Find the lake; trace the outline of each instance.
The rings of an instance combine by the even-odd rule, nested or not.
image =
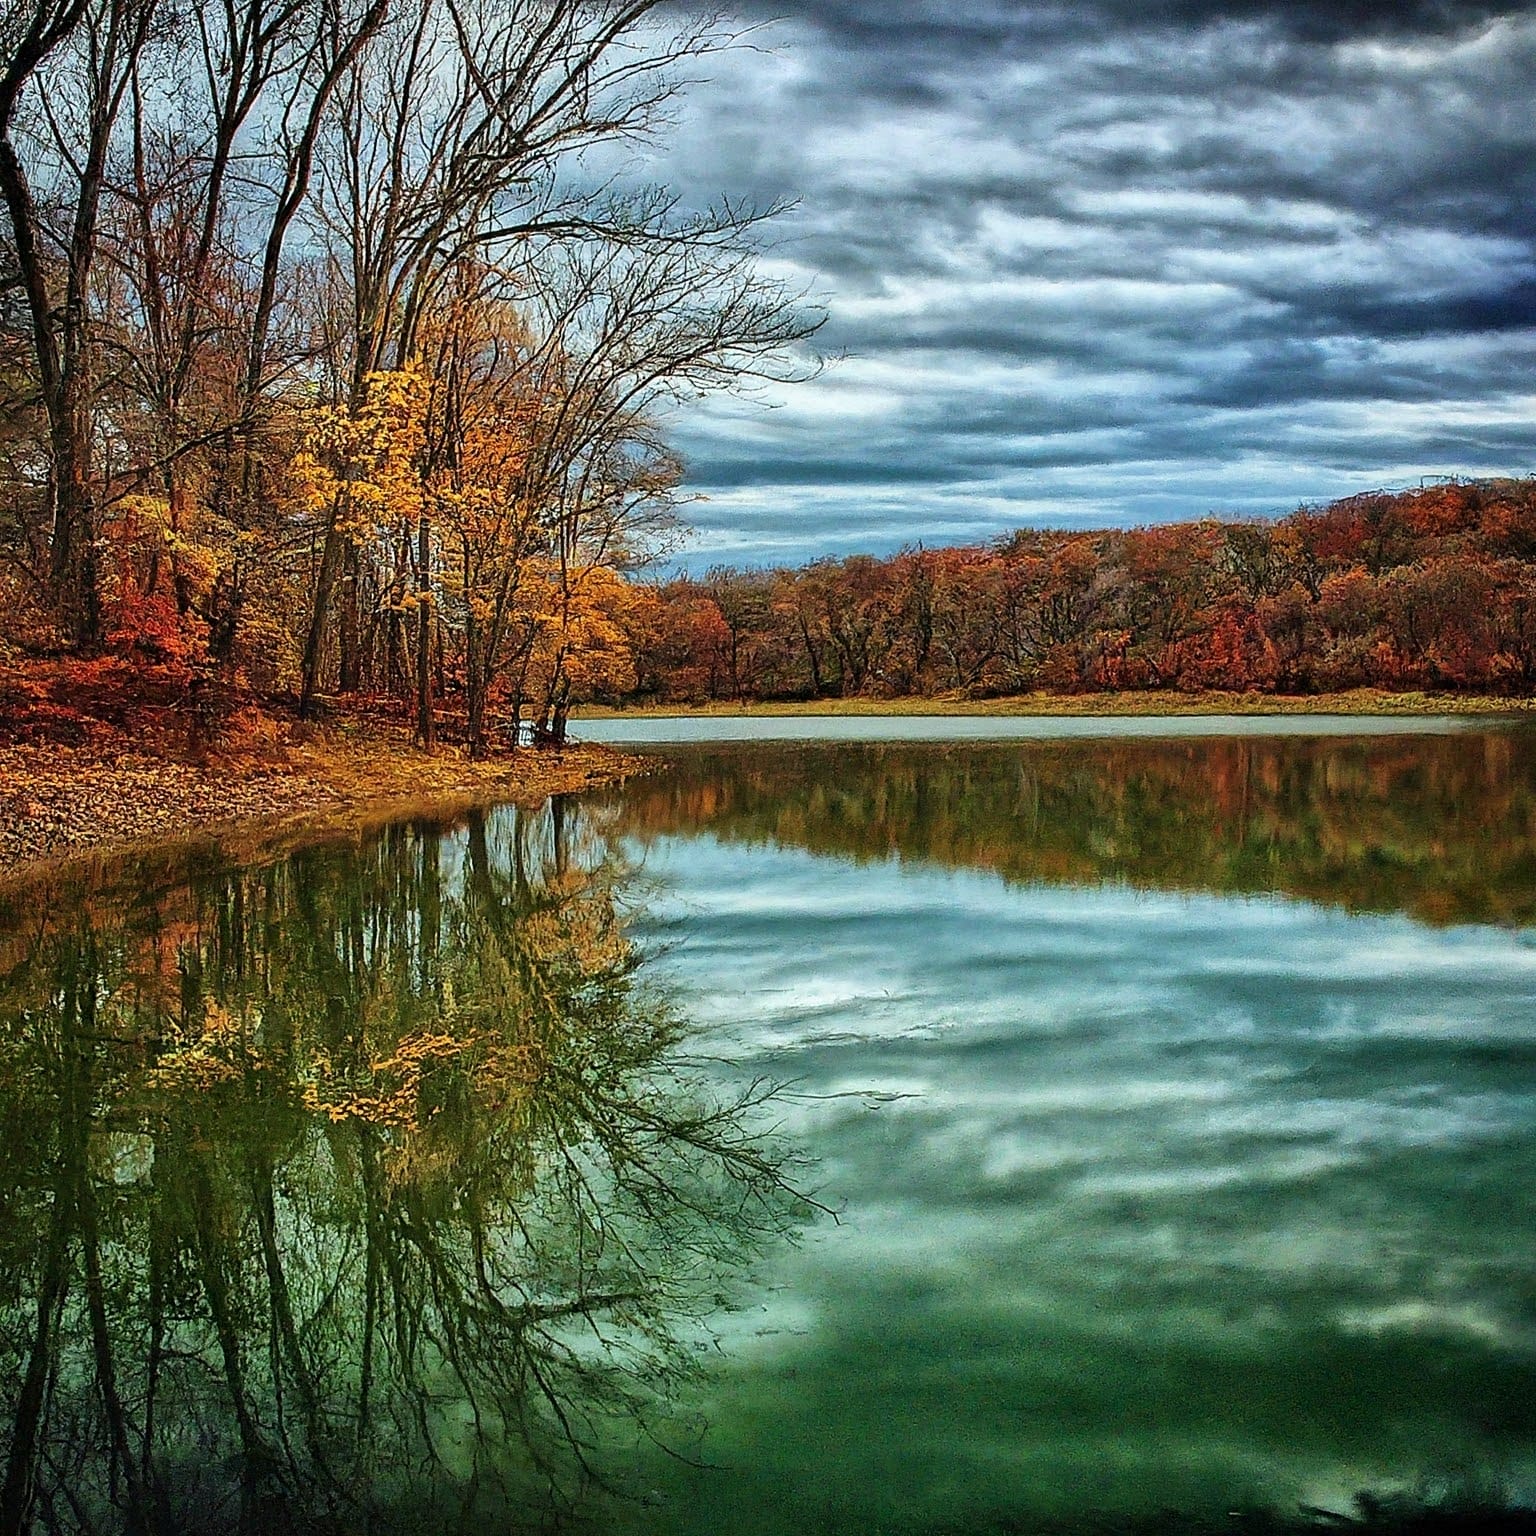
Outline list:
[[[1349,1511],[1356,1494],[1420,1504],[1536,1504],[1536,740],[1528,730],[1462,723],[1184,724],[976,740],[964,720],[934,739],[697,741],[660,748],[656,773],[542,810],[412,822],[295,849],[187,849],[58,879],[0,901],[0,1385],[7,1421],[0,1529],[116,1529],[134,1509],[187,1530],[589,1529],[643,1534],[1253,1529],[1264,1512]]]

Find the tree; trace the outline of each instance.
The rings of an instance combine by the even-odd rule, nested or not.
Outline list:
[[[338,79],[385,15],[387,0],[362,0],[355,10],[316,0],[256,0],[182,12],[153,0],[85,0],[67,5],[44,2],[10,14],[14,51],[0,87],[0,176],[29,313],[40,395],[49,421],[50,587],[67,635],[87,647],[103,638],[101,518],[117,496],[164,493],[173,534],[190,514],[186,460],[221,443],[223,487],[208,493],[212,502],[231,502],[230,478],[249,491],[250,465],[233,452],[257,427],[289,230],[308,191],[316,140]],[[193,594],[178,580],[177,606],[189,609]],[[238,152],[247,137],[262,146],[255,156]]]
[[[42,0],[5,15],[9,63],[0,79],[0,183],[10,220],[18,283],[27,300],[39,393],[48,421],[49,582],[72,639],[89,646],[100,640],[102,619],[97,550],[97,488],[94,483],[95,405],[92,383],[101,366],[91,326],[92,286],[113,142],[120,112],[156,22],[157,0]],[[46,71],[48,106],[22,121],[23,96]],[[43,210],[34,187],[39,170],[50,177]],[[22,145],[31,150],[31,174]]]

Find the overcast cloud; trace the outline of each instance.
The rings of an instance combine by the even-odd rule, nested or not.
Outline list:
[[[824,298],[831,316],[819,343],[841,359],[815,382],[777,393],[774,407],[725,399],[690,413],[677,432],[699,493],[687,563],[765,563],[980,538],[1021,525],[1097,526],[1217,513],[1259,513],[1431,475],[1526,472],[1536,467],[1536,4],[1095,0],[1059,6],[975,0],[790,0],[776,12],[744,12],[766,26],[691,92],[663,171],[691,197],[795,198],[770,265]]]

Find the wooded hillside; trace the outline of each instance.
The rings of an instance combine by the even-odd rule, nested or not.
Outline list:
[[[661,701],[965,694],[1214,689],[1306,694],[1364,686],[1524,695],[1536,688],[1536,479],[1445,483],[1400,493],[1372,493],[1298,511],[1276,522],[1197,522],[1089,533],[1025,530],[984,546],[908,550],[886,559],[857,557],[768,572],[723,569],[662,587],[651,627],[636,637],[639,693]]]

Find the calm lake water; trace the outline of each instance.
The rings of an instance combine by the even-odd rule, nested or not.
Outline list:
[[[289,850],[188,851],[52,883],[0,904],[0,1528],[113,1529],[259,1530],[580,1529],[642,1533],[960,1532],[1244,1525],[1229,1510],[1347,1509],[1355,1493],[1536,1501],[1536,736],[1498,727],[1404,734],[1155,736],[1141,724],[1105,739],[697,744],[668,750],[655,774],[587,798]]]
[[[623,716],[574,720],[571,733],[580,740],[630,746],[739,742],[933,742],[1104,739],[1114,740],[1231,737],[1344,737],[1448,734],[1477,727],[1473,718],[1441,716],[1364,717],[1341,714],[1246,716],[1000,716],[896,715],[881,716],[754,715],[744,714],[699,716]]]

